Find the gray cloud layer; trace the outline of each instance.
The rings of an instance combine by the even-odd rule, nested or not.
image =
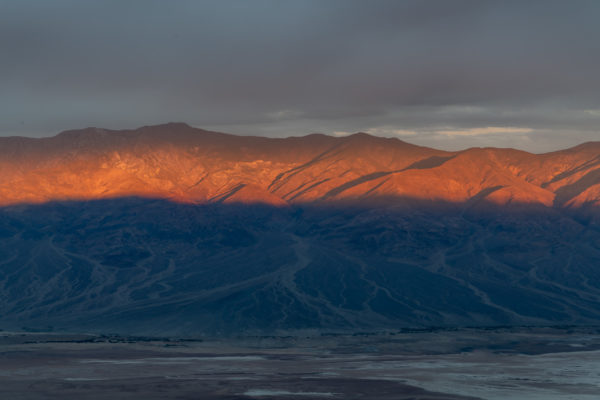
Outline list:
[[[299,135],[317,131],[329,134],[360,131],[402,136],[407,141],[448,148],[482,145],[514,146],[540,152],[600,138],[600,23],[600,2],[594,1],[331,1],[157,1],[5,0],[0,3],[0,135],[50,135],[64,129],[89,126],[120,128],[181,120],[197,126],[243,134],[278,136]]]

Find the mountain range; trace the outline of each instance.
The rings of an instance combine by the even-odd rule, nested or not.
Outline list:
[[[361,133],[339,138],[319,134],[281,139],[232,135],[195,129],[180,122],[123,131],[92,128],[64,132],[49,138],[0,137],[0,329],[58,330],[190,335],[283,332],[302,330],[347,331],[436,326],[598,324],[600,316],[600,141],[541,155],[512,149],[474,148],[452,153]]]
[[[189,203],[232,202],[284,205],[342,201],[364,204],[386,200],[397,203],[397,198],[458,203],[486,200],[495,204],[533,204],[563,208],[600,205],[600,142],[590,142],[565,150],[538,155],[512,149],[474,148],[456,152],[449,152],[413,145],[394,138],[382,138],[359,133],[345,137],[334,137],[318,134],[280,139],[231,135],[197,129],[180,122],[125,131],[112,131],[94,128],[63,132],[54,137],[38,139],[19,137],[0,138],[0,202],[4,205],[22,203],[38,203],[56,200],[83,200],[135,196],[160,198]]]

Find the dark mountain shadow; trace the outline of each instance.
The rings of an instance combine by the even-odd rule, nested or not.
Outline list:
[[[349,182],[343,184],[327,192],[320,200],[325,200],[334,197],[347,190],[358,185],[395,173],[415,169],[426,169],[435,168],[442,165],[446,162],[455,157],[454,155],[446,157],[438,156],[433,156],[416,162],[403,169],[392,171],[379,171],[364,175]],[[370,189],[366,194],[370,193],[382,184],[378,184],[375,188]]]
[[[554,202],[554,205],[560,207],[567,203],[567,202],[583,192],[592,186],[600,183],[600,169],[596,169],[586,174],[578,180],[572,184],[566,185],[556,190],[556,194]]]
[[[467,201],[466,200],[464,209],[466,210],[470,208],[483,201],[491,194],[503,188],[505,186],[499,185],[497,186],[491,187],[483,189],[473,196]]]
[[[219,203],[223,202],[229,198],[234,195],[246,186],[245,184],[239,184],[233,188],[212,198],[211,201],[215,201]]]
[[[353,187],[369,181],[378,179],[382,177],[393,173],[394,171],[381,171],[365,175],[346,183],[339,186],[329,191],[322,197],[322,201],[327,199],[335,196]]]
[[[581,164],[577,167],[559,174],[552,178],[550,181],[542,183],[541,187],[544,188],[551,184],[566,178],[584,170],[600,165],[600,156]]]
[[[444,157],[440,156],[434,156],[418,161],[403,169],[403,170],[418,169],[427,169],[434,168],[438,167],[442,165],[446,162],[456,157],[456,154],[451,156]]]
[[[292,201],[314,188],[330,180],[329,178],[325,178],[308,186],[305,188],[297,188],[292,191],[285,196],[283,197],[289,201]],[[294,191],[298,192],[292,196],[288,198],[287,196],[291,193],[295,192]],[[301,189],[302,190],[296,191],[299,189]]]
[[[600,235],[599,214],[520,204],[499,206],[486,201],[487,191],[471,203],[428,202],[412,198],[388,198],[372,204],[361,202],[325,202],[286,207],[274,207],[262,204],[182,204],[158,199],[136,198],[56,202],[34,205],[21,204],[0,209],[0,329],[30,329],[132,333],[148,335],[238,335],[306,330],[347,331],[436,326],[594,324],[600,322]]]
[[[297,174],[328,157],[335,156],[339,151],[339,147],[342,145],[338,143],[332,146],[328,149],[318,155],[307,162],[303,164],[283,172],[277,175],[274,179],[269,185],[267,189],[271,191],[271,192],[275,192],[292,177]]]

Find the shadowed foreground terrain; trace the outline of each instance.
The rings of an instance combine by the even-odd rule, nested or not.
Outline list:
[[[176,334],[180,335],[257,333],[331,329],[340,331],[435,326],[592,324],[600,321],[600,232],[596,215],[553,209],[495,207],[483,204],[470,208],[442,203],[408,206],[370,208],[346,207],[279,207],[237,204],[188,205],[161,200],[131,198],[82,202],[64,202],[0,208],[0,329],[114,332],[148,335]]]

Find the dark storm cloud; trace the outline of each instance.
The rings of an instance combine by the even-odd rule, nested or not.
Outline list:
[[[593,1],[299,1],[44,1],[4,0],[0,5],[0,134],[48,135],[63,129],[92,125],[119,128],[177,120],[224,131],[282,136],[320,131],[326,133],[364,130],[379,134],[406,136],[407,140],[449,147],[475,144],[508,145],[537,149],[526,141],[537,136],[550,142],[536,148],[542,150],[599,138],[600,106],[600,23],[600,3]]]

